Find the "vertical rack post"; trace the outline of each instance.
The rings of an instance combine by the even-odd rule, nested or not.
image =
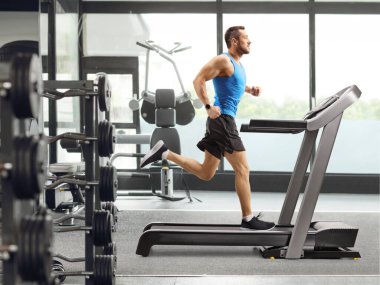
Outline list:
[[[95,112],[95,100],[94,96],[88,96],[85,100],[85,131],[86,137],[95,137],[95,122],[94,118]],[[85,170],[86,181],[94,181],[95,175],[95,158],[95,146],[96,142],[91,141],[85,146],[84,150]],[[93,231],[86,231],[85,238],[85,254],[86,258],[85,265],[85,271],[93,271],[94,255]],[[94,186],[90,185],[86,187],[85,212],[85,225],[91,227],[92,227],[92,219],[94,211]],[[86,278],[85,285],[93,285],[94,283],[93,278]]]

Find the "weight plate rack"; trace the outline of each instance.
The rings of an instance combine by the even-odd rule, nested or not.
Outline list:
[[[51,137],[47,137],[47,145],[61,140],[61,145],[67,146],[71,149],[78,149],[82,151],[85,168],[84,176],[80,178],[56,177],[51,184],[45,186],[46,190],[64,184],[76,185],[85,191],[84,219],[84,226],[75,226],[55,227],[54,231],[65,231],[84,230],[85,234],[84,240],[85,248],[84,256],[85,268],[84,272],[67,272],[58,258],[70,262],[74,259],[55,253],[51,268],[56,281],[63,282],[67,276],[86,276],[85,285],[106,284],[114,284],[115,280],[116,260],[116,245],[113,239],[113,233],[116,228],[111,205],[105,210],[101,210],[101,202],[112,202],[116,200],[117,182],[117,173],[115,168],[111,166],[99,166],[99,157],[109,158],[114,152],[116,140],[115,128],[109,121],[100,119],[104,113],[98,114],[98,109],[103,112],[110,111],[111,88],[106,74],[102,73],[97,76],[96,81],[44,81],[45,85],[43,96],[53,100],[57,100],[67,97],[81,97],[84,104],[84,116],[83,125],[84,133],[66,133]],[[55,89],[69,89],[65,92],[60,92]],[[95,255],[104,252],[104,256]]]
[[[40,113],[40,103],[43,89],[41,60],[36,54],[26,53],[19,53],[0,63],[0,112],[1,116],[0,123],[0,133],[1,147],[0,151],[1,187],[2,198],[1,209],[2,243],[0,247],[1,258],[3,263],[2,284],[6,285],[35,284],[51,284],[51,266],[52,258],[51,247],[53,235],[51,217],[42,204],[37,206],[37,201],[46,181],[47,147],[46,137],[42,134],[30,134],[29,129],[31,119],[37,119]]]

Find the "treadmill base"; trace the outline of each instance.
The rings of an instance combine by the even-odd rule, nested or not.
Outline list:
[[[324,248],[312,247],[310,248],[306,248],[302,250],[301,258],[320,259],[339,259],[343,258],[356,259],[354,260],[361,258],[359,251],[354,251],[347,248],[340,247],[330,248]],[[259,247],[259,251],[264,258],[268,258],[272,259],[279,258],[286,258],[287,247]]]

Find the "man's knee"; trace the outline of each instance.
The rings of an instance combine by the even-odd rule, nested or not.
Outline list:
[[[243,177],[248,176],[250,175],[250,169],[248,165],[244,164],[241,164],[234,168],[236,174],[238,175],[245,176]]]
[[[200,173],[199,178],[205,181],[209,181],[215,176],[216,170],[209,170],[205,169],[201,172],[203,173]]]

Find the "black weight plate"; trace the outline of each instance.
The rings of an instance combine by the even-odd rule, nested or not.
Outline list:
[[[21,276],[23,277],[27,275],[28,273],[29,266],[30,262],[29,258],[30,256],[30,242],[32,230],[33,223],[31,223],[29,217],[23,217],[22,220],[20,231],[20,235],[22,235],[21,240],[20,238],[21,244],[18,245],[21,246],[18,255],[18,268]]]
[[[102,204],[103,209],[108,211],[113,215],[114,223],[115,224],[117,223],[118,215],[118,210],[116,206],[113,202],[107,202]]]
[[[105,284],[108,285],[114,285],[115,283],[115,271],[116,267],[115,262],[115,257],[112,255],[108,255],[110,256],[106,256],[105,262],[105,266],[104,266],[107,273],[107,275],[106,273],[107,279],[105,280]]]
[[[112,94],[112,90],[110,82],[108,79],[108,77],[106,77],[106,89],[105,87],[106,93],[106,107],[107,105],[106,110],[108,111],[110,110]]]
[[[99,189],[99,193],[100,199],[102,202],[115,201],[116,199],[116,191],[115,187],[117,187],[117,172],[115,167],[111,166],[104,166],[106,167],[101,167],[100,176]]]
[[[37,232],[37,228],[38,224],[36,222],[36,217],[32,216],[28,218],[30,223],[31,223],[29,233],[29,238],[27,242],[28,246],[27,254],[28,266],[25,267],[25,272],[21,274],[23,278],[23,280],[28,281],[36,281],[37,277],[36,270],[36,246],[37,242],[36,240]]]
[[[14,139],[15,150],[15,167],[12,173],[12,179],[13,189],[16,197],[20,199],[29,199],[34,198],[34,189],[32,185],[33,183],[31,166],[31,149],[30,145],[31,137],[19,137]]]
[[[52,261],[52,255],[51,250],[53,235],[53,222],[51,216],[44,214],[40,216],[40,225],[41,223],[39,234],[39,241],[40,249],[39,253],[40,259],[41,279],[39,279],[47,282],[50,278],[51,267]]]
[[[108,243],[107,238],[107,233],[106,229],[107,221],[107,216],[105,211],[101,210],[101,216],[100,231],[101,234],[100,234],[102,242],[98,245],[101,246],[103,246]]]
[[[114,262],[114,258],[112,255],[108,256],[104,255],[98,255],[95,257],[94,266],[94,281],[95,285],[114,285],[115,283],[115,276],[114,272],[115,268]]]
[[[106,211],[100,210],[95,210],[93,216],[93,235],[94,245],[97,246],[102,246],[106,245],[109,241],[107,241],[107,231],[106,233],[107,220]]]
[[[11,98],[12,108],[15,115],[18,119],[33,118],[37,118],[38,116],[40,104],[40,95],[42,92],[42,71],[40,58],[34,54],[17,54],[13,59],[11,70],[11,80],[12,84],[11,93]]]
[[[111,242],[113,243],[108,243],[105,247],[104,245],[103,251],[103,255],[112,255],[116,256],[117,254],[117,249],[116,242]]]
[[[22,156],[22,162],[23,166],[22,179],[24,182],[24,191],[29,194],[28,195],[29,198],[25,198],[28,199],[33,198],[36,192],[34,183],[33,182],[33,176],[34,176],[32,164],[33,164],[32,157],[33,148],[32,143],[32,137],[24,137],[23,140],[23,144],[22,142],[21,147],[23,147]]]
[[[44,216],[40,215],[37,215],[36,218],[36,235],[34,247],[36,248],[34,252],[35,252],[36,275],[36,279],[39,281],[43,281],[47,280],[48,273],[50,275],[51,268],[51,264],[49,264],[48,268],[46,268],[45,255],[45,240],[44,225],[44,221],[43,223]],[[46,272],[47,269],[47,274]]]
[[[101,265],[102,260],[98,254],[94,259],[94,268],[93,266],[94,274],[93,272],[94,284],[97,285],[103,285],[102,282],[103,282],[102,277],[102,263]]]
[[[21,162],[21,158],[23,149],[20,145],[21,145],[22,138],[20,137],[15,137],[13,141],[14,148],[13,157],[12,183],[13,189],[13,190],[16,196],[17,197],[22,196],[23,192],[22,190],[23,188],[22,169],[23,166]]]
[[[104,141],[102,141],[104,144],[104,152],[105,150],[103,157],[109,157],[113,152],[113,142],[114,141],[110,140],[112,131],[111,124],[107,121],[105,122],[104,133]]]
[[[99,123],[98,128],[98,153],[100,157],[108,157],[113,153],[112,150],[113,145],[111,143],[111,146],[109,140],[110,124],[105,120]]]
[[[106,211],[107,215],[107,223],[105,224],[106,226],[107,240],[106,238],[107,243],[112,243],[113,241],[113,224],[114,226],[113,216],[110,212]]]
[[[105,131],[104,129],[105,121],[100,121],[98,125],[98,155],[102,157],[103,156],[105,152],[104,147],[104,135]]]
[[[20,223],[20,228],[18,240],[18,249],[19,247],[17,258],[18,268],[20,272],[24,272],[25,271],[25,267],[28,267],[29,263],[27,259],[27,251],[29,236],[28,237],[29,231],[30,223],[28,223],[28,219],[24,218],[23,218]]]
[[[108,168],[109,167],[100,167],[99,178],[99,196],[101,201],[104,201],[105,198],[107,194],[106,195],[107,187],[107,180],[108,174],[107,176]]]
[[[113,197],[112,192],[113,194],[113,181],[112,166],[109,166],[107,170],[107,193],[105,201],[112,201]]]
[[[24,199],[30,199],[35,197],[36,190],[33,181],[33,176],[34,176],[32,164],[33,164],[32,158],[33,154],[32,155],[33,149],[32,143],[33,137],[24,137],[20,146],[24,149],[20,152],[21,154],[22,171],[19,178],[25,184],[22,188],[23,194],[17,198]],[[16,191],[19,192],[19,189]],[[15,191],[16,197],[17,195]]]
[[[31,242],[31,250],[32,254],[30,257],[31,262],[33,262],[33,266],[30,267],[33,269],[33,274],[31,274],[31,277],[30,281],[42,281],[41,267],[44,265],[40,263],[40,241],[41,221],[41,217],[38,215],[34,216],[33,217],[33,222],[34,224],[32,237]]]
[[[111,90],[109,81],[107,76],[101,74],[98,78],[98,95],[99,109],[104,112],[105,111],[109,111],[110,107],[111,99]]]
[[[117,175],[117,170],[115,167],[111,166],[110,167],[109,171],[110,179],[110,189],[109,194],[111,195],[109,201],[114,202],[116,202],[115,201],[117,197],[118,182]],[[111,186],[112,184],[112,188]]]
[[[103,256],[100,257],[101,270],[101,274],[102,284],[105,284],[107,276],[106,275],[105,261],[105,257]]]
[[[115,149],[115,129],[114,125],[110,124],[110,130],[108,134],[108,144],[110,152],[110,155],[114,153]]]
[[[34,137],[32,144],[32,154],[31,165],[33,180],[33,189],[35,190],[35,194],[39,194],[44,187],[46,181],[47,173],[47,147],[46,138],[42,137],[38,139]]]
[[[26,113],[30,112],[30,109],[28,105],[28,100],[23,100],[23,97],[27,96],[24,89],[28,88],[29,84],[27,81],[25,84],[25,69],[28,69],[28,66],[24,63],[20,54],[14,57],[12,62],[10,75],[12,87],[11,90],[11,100],[13,112],[14,112],[16,117],[18,117],[18,109]],[[17,104],[19,106],[16,108]]]
[[[117,171],[115,167],[111,166],[108,167],[107,176],[107,193],[104,200],[102,201],[105,201],[109,202],[109,201],[113,202],[116,200],[117,192],[117,182],[118,184],[117,177]]]
[[[93,214],[92,227],[92,232],[94,243],[94,244],[98,243],[98,241],[100,233],[99,224],[100,226],[98,210],[95,210]]]

